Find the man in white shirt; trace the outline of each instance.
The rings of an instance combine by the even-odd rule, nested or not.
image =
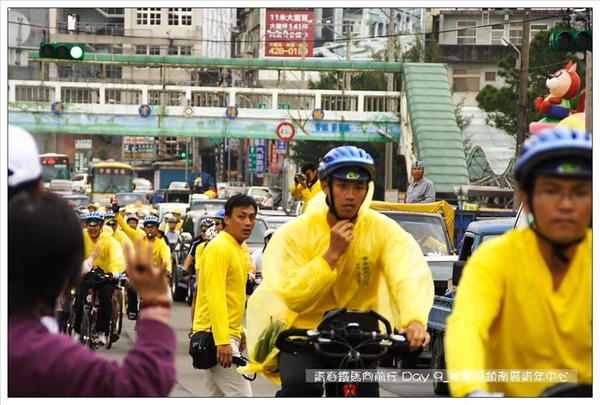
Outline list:
[[[169,245],[176,245],[179,239],[180,231],[176,230],[176,227],[179,221],[175,216],[169,216],[167,219],[167,229],[165,232],[164,237]]]

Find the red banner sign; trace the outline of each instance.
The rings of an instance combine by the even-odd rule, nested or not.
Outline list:
[[[276,174],[279,173],[279,154],[277,151],[277,144],[273,142],[273,143],[270,144],[270,152],[269,150],[270,160],[269,169],[270,173]]]
[[[266,15],[265,56],[270,57],[301,57],[304,49],[304,57],[312,57],[314,44],[314,11],[288,10],[280,10],[266,9]]]

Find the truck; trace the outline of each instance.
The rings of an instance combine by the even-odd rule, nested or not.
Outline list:
[[[452,288],[447,294],[434,296],[434,302],[429,315],[428,322],[428,330],[431,336],[430,349],[431,347],[431,355],[430,362],[433,372],[441,371],[445,370],[444,336],[446,327],[446,320],[452,310],[454,289],[458,286],[462,271],[468,259],[477,248],[484,242],[499,236],[505,232],[515,227],[516,222],[515,218],[505,218],[474,221],[470,223],[466,230],[460,245],[458,259],[453,265],[452,274]],[[433,379],[433,386],[434,392],[438,395],[449,395],[448,384],[438,379]]]
[[[454,209],[445,201],[427,204],[414,204],[373,201],[370,207],[395,220],[401,227],[412,235],[419,244],[432,273],[434,281],[435,293],[443,295],[448,287],[448,281],[451,277],[454,263],[458,258],[452,245],[454,225]]]

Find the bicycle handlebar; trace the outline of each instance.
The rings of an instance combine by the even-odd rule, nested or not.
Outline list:
[[[405,335],[392,333],[390,323],[379,314],[372,310],[368,312],[347,312],[345,308],[331,312],[327,315],[317,329],[290,329],[282,331],[276,338],[276,347],[282,352],[291,353],[308,352],[312,351],[320,357],[333,360],[345,360],[370,362],[377,360],[389,351],[400,358],[409,354],[413,357],[419,351],[412,351]],[[364,320],[365,316],[382,321],[386,327],[386,332],[373,331],[367,332],[363,331],[360,324],[352,321],[353,316]],[[335,321],[342,314],[347,322],[343,325]]]

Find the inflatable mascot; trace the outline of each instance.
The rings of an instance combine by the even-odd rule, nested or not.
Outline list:
[[[581,81],[579,76],[576,71],[577,64],[570,61],[565,68],[558,70],[553,74],[548,76],[546,83],[549,93],[544,97],[537,97],[535,100],[535,110],[545,115],[541,120],[530,124],[530,134],[534,134],[545,128],[553,127],[562,120],[573,114],[581,113],[584,111],[585,99],[585,92],[582,93],[579,99],[579,106],[576,110],[571,108],[571,101],[579,92],[581,85]]]

